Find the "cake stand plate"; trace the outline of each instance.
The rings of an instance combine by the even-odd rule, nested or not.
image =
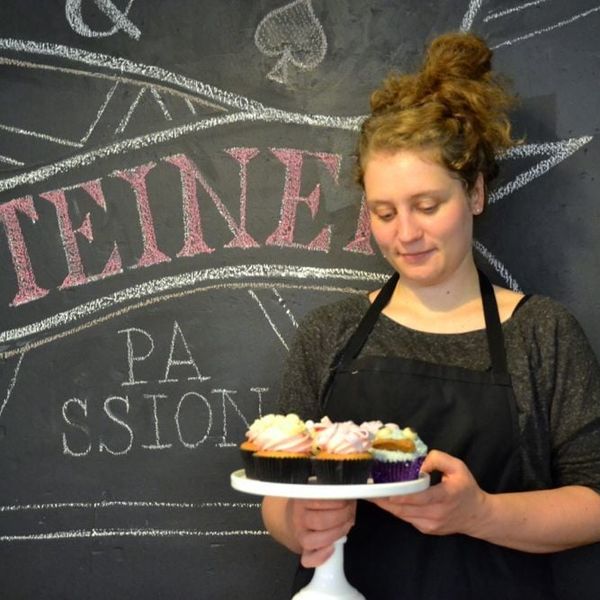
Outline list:
[[[380,484],[371,483],[350,485],[324,485],[315,483],[313,478],[306,484],[275,483],[247,478],[243,469],[231,473],[231,486],[239,491],[256,495],[284,497],[300,499],[364,499],[416,493],[427,489],[430,484],[429,474],[422,473],[418,479],[409,481]],[[316,568],[311,582],[296,594],[292,600],[365,600],[363,595],[350,585],[346,579],[343,567],[343,544],[347,541],[345,537],[335,542],[333,555],[324,563]]]

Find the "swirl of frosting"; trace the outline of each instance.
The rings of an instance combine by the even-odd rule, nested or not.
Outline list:
[[[312,444],[312,440],[303,421],[296,414],[290,414],[286,415],[276,415],[269,425],[257,431],[253,441],[259,450],[276,451],[283,451],[295,453],[310,453]]]
[[[367,452],[370,448],[373,437],[373,433],[366,428],[361,427],[350,421],[345,422],[333,423],[317,431],[314,438],[315,446],[324,452],[336,454],[343,454]]]

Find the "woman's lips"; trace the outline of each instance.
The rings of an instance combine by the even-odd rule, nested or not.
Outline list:
[[[406,262],[412,264],[418,264],[427,261],[434,251],[434,249],[418,252],[399,252],[400,257]]]

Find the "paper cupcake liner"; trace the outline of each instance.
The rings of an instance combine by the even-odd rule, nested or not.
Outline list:
[[[255,451],[251,450],[240,449],[240,453],[241,455],[246,477],[252,479],[256,479],[255,467],[253,455]]]
[[[367,483],[371,468],[372,459],[313,459],[313,469],[318,484],[360,484]]]
[[[304,458],[300,457],[259,457],[254,455],[253,459],[254,463],[254,474],[256,479],[267,481],[282,483],[307,483],[311,473],[311,461],[309,457]]]
[[[424,461],[424,457],[419,457],[411,461],[388,462],[380,461],[376,459],[373,463],[371,473],[374,483],[388,483],[400,481],[405,481],[418,479],[419,475],[420,469]]]

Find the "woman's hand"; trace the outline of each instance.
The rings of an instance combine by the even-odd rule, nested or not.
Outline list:
[[[288,509],[294,536],[301,548],[301,562],[304,567],[310,568],[319,566],[331,556],[334,550],[333,543],[347,534],[355,522],[356,501],[340,500],[312,500],[290,499]]]
[[[437,535],[457,533],[475,535],[478,529],[486,518],[487,509],[486,504],[487,494],[480,489],[473,476],[463,461],[441,451],[432,450],[425,459],[421,471],[428,473],[438,471],[442,473],[441,482],[422,492],[408,495],[373,499],[375,504],[414,526],[423,533]]]

